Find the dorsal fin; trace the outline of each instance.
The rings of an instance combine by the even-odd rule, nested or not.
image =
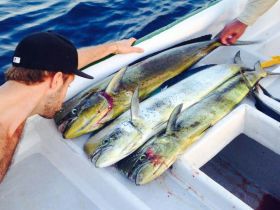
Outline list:
[[[139,100],[139,86],[137,86],[137,88],[135,90],[131,99],[131,121],[134,122],[139,118],[140,105]]]
[[[168,121],[166,130],[166,134],[172,134],[176,129],[176,122],[179,114],[180,114],[183,104],[179,104],[181,105],[176,106],[172,112],[170,116]]]
[[[264,71],[262,67],[261,68],[261,64],[260,61],[257,61],[254,66],[254,68],[256,72],[260,72]]]
[[[153,53],[143,57],[131,63],[130,66],[131,66],[144,60],[151,57],[156,55],[158,54],[174,48],[184,46],[182,45],[187,45],[201,42],[210,41],[211,41],[212,34],[206,34],[208,35],[205,35],[188,40],[183,41],[177,44],[171,46],[165,49],[157,51]],[[135,41],[138,42],[139,42],[139,40]]]
[[[254,68],[254,69],[256,73],[261,75],[262,77],[266,77],[267,76],[267,72],[262,68],[260,61],[259,61],[255,63]]]
[[[240,50],[235,54],[234,59],[234,63],[239,65],[242,66],[244,65],[243,60],[242,62]]]
[[[121,83],[121,81],[128,67],[125,67],[123,68],[117,72],[115,76],[112,79],[108,85],[105,91],[105,92],[109,94],[111,93],[115,94],[117,93]]]

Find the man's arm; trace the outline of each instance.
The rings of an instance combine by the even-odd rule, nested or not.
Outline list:
[[[247,25],[247,26],[252,25],[256,22],[257,19],[261,16],[274,5],[277,1],[278,0],[248,0],[248,2],[245,8],[238,18],[237,19],[241,22]]]
[[[222,32],[220,36],[221,42],[226,45],[234,44],[242,35],[245,31],[247,27],[248,26],[254,24],[257,19],[261,16],[274,5],[277,1],[278,0],[248,0],[248,2],[244,10],[239,17],[228,24],[225,27]]]
[[[134,53],[132,52],[140,53],[144,51],[140,48],[130,46],[137,40],[134,38],[129,38],[131,39],[127,39],[115,42],[103,44],[101,45],[90,47],[82,48],[78,50],[78,69],[80,69],[84,67],[93,62],[103,58],[111,54],[119,54]]]

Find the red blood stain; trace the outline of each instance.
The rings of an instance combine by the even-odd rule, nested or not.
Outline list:
[[[279,210],[280,208],[280,200],[277,199],[269,194],[264,194],[264,195],[260,203],[258,208],[255,210]]]
[[[96,123],[98,124],[102,124],[101,122],[108,114],[113,108],[114,103],[113,99],[109,94],[104,91],[99,93],[101,94],[100,95],[104,97],[107,101],[108,105],[108,109],[106,113],[104,114],[102,118],[100,118],[100,120]],[[97,112],[100,113],[100,110]]]
[[[160,155],[155,154],[154,150],[152,148],[148,148],[145,154],[146,154],[146,156],[151,162],[154,166],[163,163],[162,158]]]

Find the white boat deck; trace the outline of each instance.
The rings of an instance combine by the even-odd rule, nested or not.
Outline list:
[[[204,137],[191,146],[179,160],[175,163],[173,167],[156,180],[144,186],[137,186],[122,175],[113,167],[98,169],[89,161],[83,151],[83,144],[90,136],[86,135],[74,140],[64,140],[57,130],[53,120],[47,120],[37,116],[30,119],[27,124],[24,135],[17,150],[13,164],[0,187],[0,210],[35,209],[50,209],[54,210],[69,209],[101,209],[108,210],[119,209],[126,210],[137,209],[141,210],[160,209],[164,210],[174,209],[178,210],[193,209],[247,209],[256,208],[257,202],[249,202],[250,206],[216,180],[212,179],[202,167],[240,134],[246,135],[262,145],[278,157],[280,153],[280,123],[260,112],[255,108],[252,100],[248,97],[244,102],[208,131]],[[257,60],[263,60],[275,55],[280,55],[280,12],[280,1],[274,7],[253,26],[249,28],[243,38],[247,40],[262,40],[261,44],[238,47],[221,47],[202,60],[199,64],[232,62],[233,55],[241,49],[241,56],[245,64],[252,67]],[[209,17],[212,24],[204,25],[205,31],[198,27],[196,32],[187,35],[191,37],[206,33],[219,31],[225,22],[233,18],[244,5],[244,1],[236,1],[237,7],[232,9],[232,1],[226,0],[210,8],[217,13],[215,16],[217,23]],[[262,84],[276,97],[280,98],[280,78],[275,76],[263,80]],[[275,189],[264,189],[280,199],[280,182],[274,184]],[[277,168],[271,169],[272,177],[279,175],[280,164]],[[269,70],[280,72],[280,66],[275,66]],[[82,82],[77,82],[77,87],[81,88]],[[194,19],[200,17],[199,14],[192,17]],[[128,56],[129,60],[136,59]]]

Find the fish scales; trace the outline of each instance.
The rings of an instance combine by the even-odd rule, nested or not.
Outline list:
[[[130,154],[142,145],[151,137],[165,126],[172,110],[178,105],[182,103],[184,109],[199,101],[206,95],[227,80],[235,75],[241,70],[240,66],[233,64],[225,64],[223,65],[217,65],[200,71],[196,73],[156,95],[144,101],[140,105],[139,117],[131,123],[131,113],[128,111],[120,116],[109,125],[95,135],[86,143],[85,148],[86,153],[90,156],[96,156],[96,147],[99,148],[99,156],[95,164],[99,167],[104,167],[115,163]],[[123,130],[122,135],[119,135],[118,138],[114,138],[114,134],[118,130]]]
[[[239,74],[229,80],[212,92],[202,100],[184,111],[180,114],[176,122],[176,129],[174,129],[172,133],[167,133],[153,137],[144,145],[134,153],[118,163],[117,166],[127,177],[133,180],[137,184],[146,184],[159,176],[175,162],[178,156],[182,154],[193,142],[202,137],[206,130],[215,124],[227,114],[246,97],[250,89],[244,81],[243,76]],[[260,79],[266,75],[260,74],[245,73],[245,75],[252,86]]]
[[[67,105],[71,105],[72,109],[64,106],[57,116],[55,121],[65,138],[74,138],[84,134],[98,130],[108,122],[116,118],[117,117],[129,108],[132,94],[138,85],[139,87],[139,96],[140,100],[144,99],[166,81],[176,76],[186,70],[205,56],[222,44],[214,40],[186,45],[167,50],[138,63],[128,68],[125,73],[120,83],[121,84],[116,93],[107,93],[108,97],[104,97],[104,91],[106,94],[106,90],[94,89],[94,91],[89,90],[88,92],[93,93],[87,95],[87,97],[79,95],[80,99],[73,98],[71,104],[71,100],[67,102]],[[89,106],[85,109],[82,108],[88,99],[92,101],[91,106]],[[100,85],[97,87],[102,87],[105,85]],[[108,83],[108,78],[105,83]]]

